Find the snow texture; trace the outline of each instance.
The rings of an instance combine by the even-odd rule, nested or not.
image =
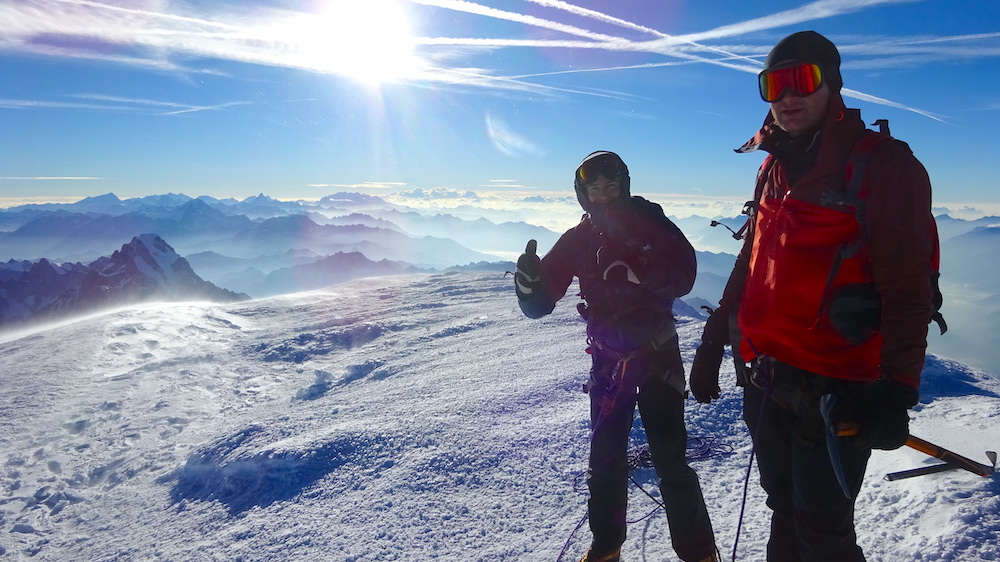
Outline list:
[[[0,346],[0,560],[230,561],[309,560],[576,561],[589,544],[583,478],[588,448],[587,396],[580,391],[589,371],[582,325],[571,302],[562,302],[552,316],[532,321],[520,315],[509,276],[469,272],[365,279],[322,290],[230,304],[167,304],[114,311],[3,338]],[[874,453],[858,503],[859,539],[870,561],[963,561],[1000,559],[1000,488],[996,480],[958,470],[893,482],[882,480],[885,473],[938,462],[912,449]],[[1000,383],[995,376],[931,355],[912,425],[914,434],[984,463],[983,451],[1000,445]],[[740,392],[725,369],[722,400],[707,406],[687,401],[687,422],[692,445],[706,445],[692,464],[700,476],[724,559],[731,559],[751,446],[740,415]],[[664,516],[647,496],[632,486],[625,561],[674,560]],[[736,559],[763,561],[769,516],[753,469]],[[698,342],[703,321],[682,315],[678,327],[688,368]],[[636,468],[635,481],[657,497],[653,470]],[[637,421],[632,438],[638,446],[645,440]]]

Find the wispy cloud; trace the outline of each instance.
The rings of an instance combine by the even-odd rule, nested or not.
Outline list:
[[[66,96],[71,99],[88,100],[84,101],[32,100],[0,98],[0,108],[29,110],[36,109],[53,109],[95,111],[145,113],[163,115],[174,115],[186,113],[224,109],[229,107],[247,104],[251,102],[228,102],[206,106],[198,106],[153,100],[146,100],[113,96],[92,94],[77,94]]]
[[[5,209],[18,206],[25,205],[56,204],[71,204],[85,198],[81,196],[59,196],[39,195],[37,196],[28,196],[8,197],[0,196],[0,209]]]
[[[405,187],[408,184],[399,182],[364,182],[362,183],[349,184],[333,183],[318,183],[308,184],[307,187],[328,188],[355,189],[372,189],[381,190]]]
[[[509,156],[520,157],[541,156],[546,152],[535,143],[526,137],[513,131],[503,120],[488,112],[485,117],[487,132],[494,147],[499,151]]]
[[[98,94],[77,94],[72,97],[116,104],[125,104],[125,106],[140,110],[154,108],[154,112],[164,115],[175,115],[185,113],[216,110],[236,106],[249,104],[252,102],[241,102],[237,101],[205,106],[198,106],[166,101],[123,97]]]
[[[411,8],[428,8],[521,25],[500,27],[509,35],[496,37],[411,36],[403,23],[391,24],[398,7],[393,0],[380,0],[375,12],[360,10],[375,0],[332,2],[329,13],[310,13],[241,4],[210,4],[212,12],[197,12],[187,3],[147,2],[148,9],[89,0],[10,0],[0,3],[0,52],[90,59],[160,71],[181,73],[214,72],[218,70],[189,68],[193,61],[227,61],[357,77],[383,64],[391,74],[380,79],[418,84],[435,84],[559,95],[579,95],[629,98],[628,92],[607,92],[582,87],[554,86],[541,77],[584,72],[636,71],[680,65],[705,64],[748,73],[759,72],[761,59],[773,45],[762,43],[768,32],[887,5],[913,2],[919,0],[817,0],[798,7],[694,33],[670,35],[644,25],[560,0],[528,0],[542,9],[530,14],[464,0],[408,0]],[[884,65],[919,64],[935,61],[1000,57],[1000,32],[944,37],[889,37],[839,41],[846,67],[874,69]],[[584,49],[626,53],[648,53],[664,57],[660,62],[533,72],[505,67],[485,68],[465,62],[486,49]],[[0,100],[0,109],[54,108],[88,110],[156,112],[167,115],[224,109],[249,103],[238,101],[199,105],[111,96],[88,95],[69,100]],[[847,96],[908,110],[939,120],[928,112],[863,92],[845,90]],[[390,40],[398,43],[375,59],[358,61],[358,53],[373,53]],[[604,32],[580,27],[588,20]],[[545,30],[541,37],[530,36],[529,29]],[[462,56],[462,47],[469,49],[468,58]]]
[[[0,98],[0,108],[7,109],[58,109],[81,110],[106,110],[135,111],[135,108],[113,107],[101,104],[92,104],[42,100],[28,100]]]
[[[100,177],[76,176],[34,176],[32,177],[0,177],[0,180],[102,180],[106,178]]]

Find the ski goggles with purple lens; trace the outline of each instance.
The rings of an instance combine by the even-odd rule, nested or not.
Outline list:
[[[814,92],[823,84],[823,75],[820,65],[813,63],[797,63],[791,66],[766,71],[759,73],[759,89],[761,97],[764,101],[770,103],[779,100],[786,89],[790,89],[794,92],[803,96]]]
[[[577,170],[577,177],[578,181],[585,185],[594,182],[598,176],[603,176],[610,180],[616,179],[621,172],[620,161],[614,154],[608,153],[595,156],[585,161]]]

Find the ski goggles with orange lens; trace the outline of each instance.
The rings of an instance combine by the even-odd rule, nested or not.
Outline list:
[[[610,180],[616,179],[620,173],[619,159],[614,155],[610,153],[605,153],[593,157],[585,161],[577,170],[577,177],[581,184],[586,185],[594,182],[598,176],[603,176]]]
[[[761,72],[759,76],[759,89],[761,97],[764,101],[770,103],[779,100],[787,88],[800,95],[807,95],[816,91],[821,85],[823,81],[822,71],[820,65],[813,63],[803,63],[792,66]]]

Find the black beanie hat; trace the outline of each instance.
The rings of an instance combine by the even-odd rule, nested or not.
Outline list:
[[[832,91],[839,91],[844,84],[840,72],[841,58],[836,46],[825,37],[814,31],[801,31],[790,35],[778,42],[768,55],[764,63],[764,71],[793,62],[813,62],[822,65],[824,80]]]

